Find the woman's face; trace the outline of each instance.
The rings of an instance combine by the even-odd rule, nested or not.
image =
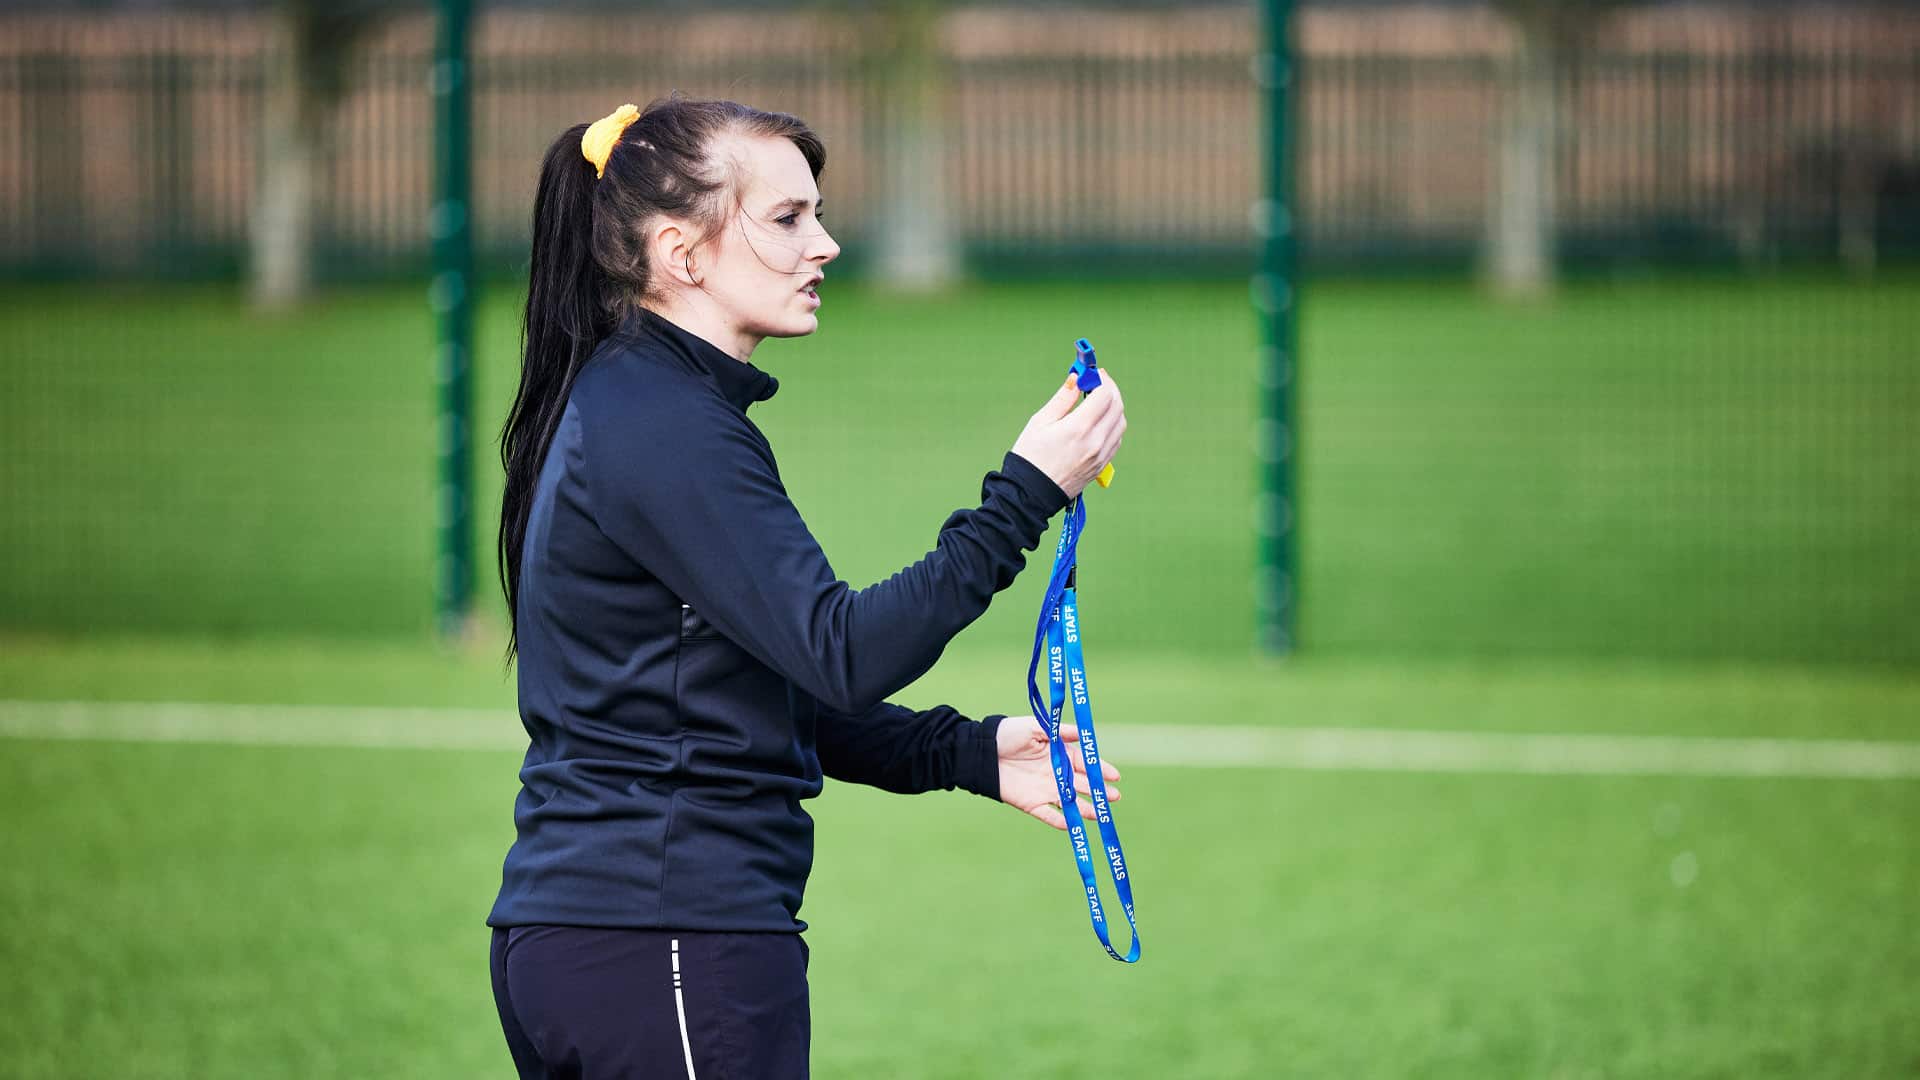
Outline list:
[[[817,329],[820,300],[813,287],[840,249],[821,224],[821,197],[805,158],[792,142],[782,137],[728,137],[715,149],[734,158],[740,201],[717,236],[692,251],[693,279],[724,320],[742,341],[806,335]]]

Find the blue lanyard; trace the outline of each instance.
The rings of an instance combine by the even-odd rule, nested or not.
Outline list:
[[[1077,543],[1085,525],[1085,502],[1077,495],[1062,528],[1036,634],[1028,678],[1029,701],[1048,734],[1051,762],[1078,869],[1084,885],[1093,928],[1101,944],[1114,959],[1131,964],[1139,959],[1141,948],[1135,920],[1130,880],[1105,791],[1103,772],[1099,758],[1079,630],[1075,576]],[[1078,809],[1071,762],[1059,732],[1067,686],[1071,685],[1081,750],[1107,862],[1133,940],[1125,957],[1113,948],[1096,884],[1094,865],[1084,824]],[[1049,701],[1043,704],[1036,681],[1043,646],[1048,654]]]

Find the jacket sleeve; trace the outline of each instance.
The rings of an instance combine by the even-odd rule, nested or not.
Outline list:
[[[834,779],[867,785],[904,795],[957,788],[997,800],[999,796],[997,729],[1005,714],[993,714],[975,722],[944,703],[922,713],[885,701],[857,716],[828,711],[821,713],[817,726],[817,749],[823,772]]]
[[[1012,452],[983,479],[978,507],[953,511],[938,532],[935,549],[882,582],[858,590],[839,580],[782,486],[770,446],[749,419],[718,396],[702,392],[627,403],[627,411],[586,425],[586,481],[596,521],[609,538],[735,643],[839,714],[862,715],[930,669],[952,637],[979,617],[1024,566],[1024,551],[1038,547],[1050,517],[1069,503],[1064,491],[1034,465]]]

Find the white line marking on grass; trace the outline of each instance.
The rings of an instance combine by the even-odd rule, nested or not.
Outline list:
[[[1101,746],[1115,748],[1119,760],[1161,765],[1254,766],[1317,770],[1489,773],[1894,779],[1920,778],[1920,742],[1675,736],[1490,733],[1347,728],[1290,728],[1142,726],[1123,729],[1117,724],[1112,732],[1102,732]]]
[[[88,740],[219,743],[223,744],[440,749],[501,749],[526,746],[526,733],[513,713],[496,710],[299,705],[251,705],[212,703],[60,702],[0,701],[0,736]]]
[[[1920,778],[1920,742],[1632,735],[1528,734],[1341,728],[1113,724],[1103,727],[1101,742],[1122,766],[1255,767],[1343,771],[1905,779]],[[528,744],[518,718],[508,710],[190,703],[0,701],[0,737],[330,747],[521,750]]]

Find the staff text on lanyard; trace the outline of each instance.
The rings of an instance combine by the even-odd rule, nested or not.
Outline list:
[[[1046,731],[1062,811],[1084,888],[1093,928],[1101,944],[1115,960],[1137,962],[1141,951],[1129,875],[1105,790],[1081,642],[1076,583],[1077,544],[1085,529],[1086,513],[1083,497],[1075,496],[1063,525],[1036,630],[1028,677],[1029,702]],[[1079,746],[1089,780],[1089,790],[1104,850],[1101,860],[1107,865],[1129,927],[1132,943],[1124,956],[1114,948],[1096,884],[1095,861],[1077,801],[1071,759],[1059,732],[1069,687],[1073,701]],[[1095,354],[1086,339],[1077,340],[1075,369],[1082,394],[1100,386]],[[1043,699],[1036,683],[1042,652],[1046,654],[1049,694]],[[1113,470],[1110,463],[1098,478],[1103,488],[1109,481]]]

